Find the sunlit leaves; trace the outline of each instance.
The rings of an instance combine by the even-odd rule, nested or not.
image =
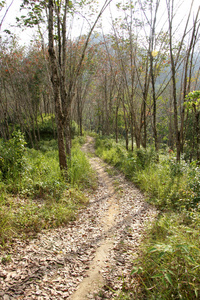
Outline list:
[[[158,51],[154,50],[151,52],[151,54],[154,58],[155,57],[158,55]]]
[[[186,97],[186,102],[184,104],[187,109],[194,109],[196,110],[199,106],[200,108],[200,90],[195,90],[197,91],[190,92]]]
[[[69,8],[72,8],[73,5],[71,0],[70,2],[69,0],[68,4]]]

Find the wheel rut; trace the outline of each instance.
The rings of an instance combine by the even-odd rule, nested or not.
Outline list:
[[[103,226],[104,233],[106,237],[101,240],[100,244],[96,250],[95,258],[91,261],[87,275],[79,285],[77,291],[69,298],[72,300],[88,299],[88,295],[90,295],[93,291],[97,290],[107,283],[100,271],[105,267],[105,263],[108,268],[109,254],[114,245],[114,238],[113,240],[114,231],[111,229],[114,228],[116,224],[116,220],[119,213],[119,205],[117,200],[115,196],[115,193],[112,181],[109,177],[102,164],[102,161],[98,158],[90,158],[90,162],[93,168],[97,173],[99,181],[103,181],[106,188],[108,192],[106,197],[103,201],[107,201],[107,205],[108,207],[106,211],[99,220],[99,225],[102,224]],[[93,140],[88,137],[88,141],[84,146],[83,151],[88,152],[88,151],[93,152],[93,148],[91,147]]]

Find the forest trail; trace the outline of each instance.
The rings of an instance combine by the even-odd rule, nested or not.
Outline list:
[[[156,210],[146,203],[142,194],[134,185],[126,180],[123,175],[119,173],[94,155],[94,139],[88,136],[87,141],[82,150],[89,154],[89,159],[92,167],[96,170],[98,178],[98,188],[90,197],[89,205],[80,212],[77,219],[65,227],[42,232],[34,240],[26,241],[18,241],[13,247],[10,254],[11,261],[5,265],[0,264],[0,299],[6,300],[17,299],[60,299],[80,300],[91,299],[113,299],[118,294],[113,291],[121,290],[124,284],[137,287],[137,283],[130,275],[134,260],[138,255],[140,240],[144,233],[146,222],[152,220],[156,214]]]

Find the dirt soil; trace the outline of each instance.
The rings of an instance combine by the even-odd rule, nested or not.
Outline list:
[[[146,224],[156,216],[156,210],[145,202],[142,193],[131,183],[126,180],[123,175],[107,165],[94,155],[94,138],[88,137],[87,142],[83,147],[83,151],[90,153],[89,158],[92,167],[96,170],[98,178],[98,188],[90,197],[89,205],[79,213],[77,220],[64,227],[40,233],[34,240],[26,241],[17,240],[10,253],[10,262],[5,265],[0,264],[0,299],[6,300],[17,299],[35,299],[39,300],[50,299],[67,299],[74,300],[95,299],[114,299],[123,288],[130,286],[138,288],[138,282],[129,275],[139,252],[140,242],[145,232]]]

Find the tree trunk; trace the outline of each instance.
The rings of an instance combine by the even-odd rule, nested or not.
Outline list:
[[[119,107],[117,105],[115,113],[115,135],[116,143],[118,143],[118,111]]]
[[[147,138],[147,127],[146,114],[146,97],[144,97],[145,100],[143,100],[144,110],[143,114],[144,128],[144,135],[143,146],[146,150]]]
[[[157,123],[156,119],[157,109],[156,101],[155,86],[155,81],[153,67],[153,57],[151,53],[150,54],[150,65],[151,79],[152,87],[153,103],[153,127],[154,137],[155,149],[158,156],[158,152],[159,148],[158,145],[157,128]]]
[[[139,135],[136,129],[135,130],[135,135],[136,145],[137,149],[140,149],[141,142],[140,135],[140,133]]]
[[[133,126],[134,128],[133,121],[133,117],[131,113],[130,127],[131,137],[131,150],[133,153],[134,147],[134,129]]]
[[[49,28],[49,50],[51,73],[51,78],[53,89],[54,94],[55,110],[57,122],[58,145],[60,170],[67,170],[67,162],[65,150],[64,135],[64,115],[63,117],[61,98],[60,92],[61,84],[59,76],[59,72],[57,64],[54,46],[53,24],[53,0],[49,0],[49,18],[48,22]]]
[[[170,55],[171,68],[172,76],[172,88],[173,98],[174,116],[174,125],[176,141],[176,150],[177,152],[176,157],[178,163],[180,160],[180,149],[181,151],[180,142],[180,134],[178,126],[178,117],[177,100],[176,81],[176,71],[173,53],[172,33],[172,21],[170,17],[170,8],[168,8],[169,20],[169,37]]]
[[[67,116],[66,115],[65,128],[65,134],[66,150],[67,158],[70,159],[71,157],[71,116],[69,112]],[[70,111],[71,113],[71,108]]]
[[[196,115],[196,128],[197,142],[197,161],[200,162],[200,154],[199,147],[200,139],[200,135],[199,122],[200,112],[197,112]]]
[[[172,117],[172,100],[170,96],[170,108],[169,123],[169,146],[171,150],[174,150],[174,142],[173,131],[173,127],[172,122],[173,124],[172,120],[173,122]]]

